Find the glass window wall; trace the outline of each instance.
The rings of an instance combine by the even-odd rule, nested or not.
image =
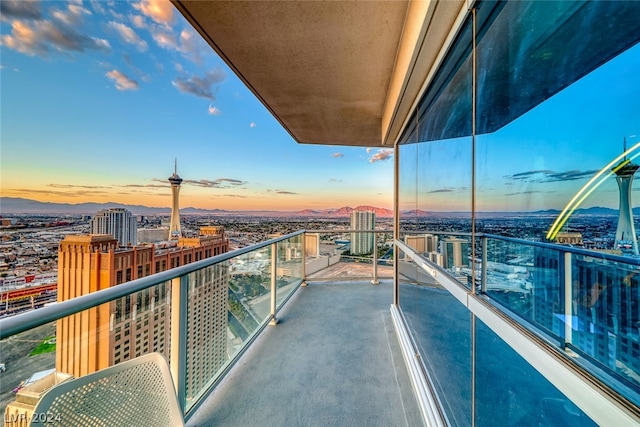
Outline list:
[[[564,352],[635,405],[640,404],[640,360],[637,343],[640,338],[640,302],[636,277],[640,262],[637,238],[637,185],[634,179],[640,153],[640,44],[640,2],[480,1],[458,33],[399,141],[399,190],[400,238],[421,256],[468,291],[480,294],[502,311]],[[449,294],[450,304],[434,303],[440,297],[437,277],[425,278],[425,271],[401,258],[399,303],[436,388],[446,381],[450,390],[441,389],[442,406],[453,425],[491,424],[486,396],[497,397],[496,385],[524,379],[514,370],[511,377],[500,362],[479,364],[480,359],[499,361],[499,348],[511,351],[505,344],[493,346],[489,357],[486,343],[495,341],[485,326],[475,328],[471,314]],[[569,425],[592,425],[577,408],[564,406],[562,395],[531,395],[540,414],[565,408]],[[511,423],[530,417],[518,412],[520,392],[506,386],[498,406]],[[458,387],[433,361],[433,352],[447,352],[461,362]],[[445,349],[447,340],[461,344],[457,350]],[[449,319],[449,328],[432,324]],[[532,385],[542,381],[531,376]],[[470,382],[477,384],[472,396]]]

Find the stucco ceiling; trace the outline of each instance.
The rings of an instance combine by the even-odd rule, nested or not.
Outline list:
[[[333,2],[263,1],[174,1],[175,6],[272,113],[297,142],[301,143],[372,146],[381,144],[381,119],[405,19],[408,1],[337,1]]]

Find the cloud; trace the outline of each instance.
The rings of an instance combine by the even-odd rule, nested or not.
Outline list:
[[[107,189],[112,187],[106,186],[95,186],[85,185],[65,184],[49,184],[46,186],[54,188],[75,189],[81,188],[84,189]]]
[[[390,159],[393,155],[393,150],[389,149],[382,149],[377,151],[374,155],[369,158],[369,163],[374,163],[380,161],[385,161]]]
[[[109,78],[114,81],[117,89],[121,91],[130,90],[138,90],[139,86],[137,82],[131,79],[121,72],[115,69],[114,69],[104,74]]]
[[[272,193],[286,195],[298,195],[299,193],[283,190],[275,190],[267,189],[266,192],[268,193]]]
[[[230,188],[235,187],[246,184],[246,182],[241,180],[226,178],[221,178],[214,180],[208,180],[204,179],[198,180],[184,180],[182,184],[192,185],[205,188]]]
[[[556,172],[552,170],[533,170],[504,176],[506,179],[536,183],[547,183],[567,181],[577,180],[591,177],[598,173],[598,170],[590,170],[584,171],[576,170],[572,170],[561,172]]]
[[[222,82],[225,78],[225,72],[220,68],[216,68],[206,73],[203,77],[193,76],[186,78],[178,77],[171,83],[182,92],[205,98],[214,101],[215,99],[212,88],[213,85]]]
[[[529,190],[527,191],[523,191],[519,192],[511,193],[504,194],[504,196],[519,196],[525,194],[546,194],[555,193],[555,191],[541,191],[533,190]]]
[[[138,28],[146,28],[146,26],[145,21],[143,17],[139,15],[130,15],[130,20],[135,27]]]
[[[208,114],[216,116],[222,114],[221,110],[211,104],[208,108]]]
[[[250,128],[253,128],[257,126],[255,122],[251,122],[249,125]]]
[[[339,182],[343,182],[342,180],[338,180],[338,179],[331,178],[330,180],[329,178],[329,182],[335,183]]]
[[[170,32],[162,28],[158,28],[152,32],[152,36],[155,42],[161,47],[165,49],[174,50],[179,50],[179,46],[177,41],[174,35]]]
[[[92,196],[98,194],[110,194],[110,192],[106,191],[89,190],[79,189],[70,189],[70,191],[48,190],[22,189],[7,190],[6,193],[11,194],[22,195],[23,198],[25,194],[43,195],[63,196],[68,197],[83,197]]]
[[[330,155],[335,158],[340,158],[344,157],[344,154],[337,152]]]
[[[90,3],[94,11],[100,14],[104,14],[103,15],[107,12],[106,11],[102,5],[102,0],[91,0]]]
[[[0,45],[5,46],[9,48],[28,55],[38,55],[45,56],[50,52],[54,51],[61,52],[69,51],[82,52],[89,50],[106,51],[110,51],[110,46],[108,40],[91,37],[80,32],[73,27],[60,22],[56,23],[49,21],[37,21],[30,25],[22,21],[17,20],[12,22],[12,30],[11,34],[5,34],[0,37]]]
[[[38,20],[42,18],[42,11],[41,2],[38,0],[0,0],[0,13],[3,19],[11,18],[24,19]]]
[[[80,5],[69,4],[66,11],[55,9],[51,10],[51,16],[55,19],[70,27],[77,26],[81,24],[83,15],[89,15],[92,13],[83,7],[79,6]]]
[[[157,44],[161,48],[178,52],[191,61],[200,66],[204,64],[204,54],[210,52],[208,46],[198,34],[191,29],[184,29],[176,36],[171,28],[157,25],[153,25],[150,29],[151,34],[153,39]]]
[[[179,51],[193,62],[201,66],[204,62],[203,55],[204,50],[208,47],[200,36],[193,31],[185,28],[180,34],[179,43]]]
[[[440,193],[461,192],[466,190],[469,188],[467,187],[446,187],[426,192],[431,194]]]
[[[173,14],[174,8],[172,4],[167,0],[143,0],[139,3],[133,4],[133,7],[138,10],[144,15],[150,18],[157,23],[168,26],[173,22],[174,18]]]
[[[119,13],[112,9],[109,10],[111,11],[109,11],[112,17],[119,21],[124,21],[126,18],[123,14]]]
[[[135,31],[130,27],[124,24],[115,22],[116,21],[110,21],[108,26],[116,31],[122,40],[126,43],[136,46],[137,50],[141,52],[146,52],[148,48],[147,42],[141,39]]]
[[[123,185],[120,187],[131,188],[152,188],[165,189],[170,187],[170,183],[169,185],[168,183],[164,185],[154,184],[131,184]]]

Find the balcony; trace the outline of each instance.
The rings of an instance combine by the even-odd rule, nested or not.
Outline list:
[[[477,248],[470,258],[444,249],[445,260],[434,262],[429,250],[394,239],[396,274],[388,250],[372,252],[372,256],[342,256],[338,231],[300,231],[246,248],[223,254],[57,304],[0,320],[1,353],[8,370],[1,375],[3,407],[13,398],[14,381],[52,367],[81,377],[106,354],[111,365],[156,350],[168,358],[180,406],[188,425],[572,425],[632,425],[638,421],[638,368],[623,357],[637,339],[633,307],[601,303],[615,300],[626,289],[608,276],[636,270],[637,260],[571,248],[488,235],[440,235],[441,241],[465,251]],[[602,277],[608,287],[586,311],[578,305],[592,262],[612,270]],[[23,343],[49,342],[55,334],[57,351],[29,356],[32,347]],[[375,231],[373,246],[385,245],[389,231]],[[506,263],[504,253],[521,255]],[[601,351],[600,336],[605,338],[608,351]]]

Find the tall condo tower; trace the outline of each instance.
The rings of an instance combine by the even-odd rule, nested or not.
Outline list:
[[[112,208],[110,209],[100,210],[92,219],[90,223],[90,230],[91,234],[109,234],[115,237],[121,246],[132,246],[137,244],[137,221],[130,211],[122,208]]]
[[[177,173],[177,158],[174,165],[174,174],[170,177],[168,179],[171,185],[172,193],[172,208],[170,226],[169,231],[170,239],[177,239],[182,236],[181,231],[179,209],[179,196],[180,186],[183,180],[181,179]]]
[[[351,234],[351,245],[350,252],[355,255],[360,254],[366,254],[371,252],[374,248],[374,233],[363,233],[355,232]],[[375,213],[371,211],[351,211],[351,229],[356,230],[375,230]]]
[[[637,239],[634,226],[631,202],[631,188],[634,175],[640,166],[632,163],[628,160],[625,155],[624,159],[611,170],[615,173],[619,189],[619,216],[614,245],[614,249],[619,249],[627,253],[639,255]],[[624,144],[624,152],[626,152],[626,138]]]

